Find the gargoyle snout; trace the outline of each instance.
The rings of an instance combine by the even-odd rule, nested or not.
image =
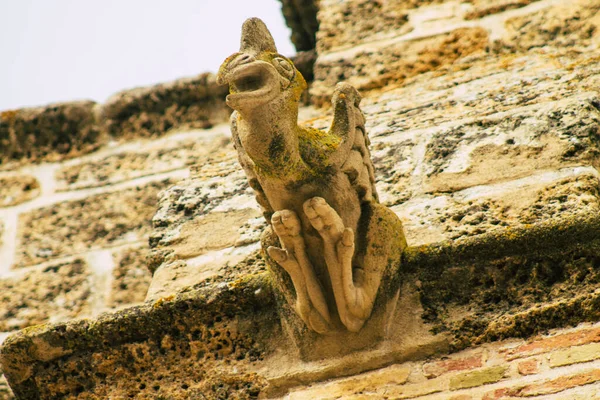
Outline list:
[[[255,57],[249,54],[245,53],[237,53],[227,58],[220,68],[217,77],[217,84],[222,85],[227,84],[229,80],[229,74],[233,71],[238,67],[255,61]]]

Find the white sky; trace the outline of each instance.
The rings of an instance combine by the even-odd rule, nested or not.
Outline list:
[[[292,56],[295,52],[277,0],[4,0],[0,0],[0,110],[79,99],[89,99],[101,102],[115,92],[132,87],[143,86],[209,71],[215,72],[222,61],[239,48],[241,24],[246,18],[254,16],[262,18],[273,34],[280,53]]]

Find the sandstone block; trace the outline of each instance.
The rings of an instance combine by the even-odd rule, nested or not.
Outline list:
[[[539,372],[539,361],[536,359],[530,359],[528,360],[522,361],[517,364],[517,369],[519,374],[522,375],[530,375],[535,374]]]
[[[539,338],[519,346],[500,350],[504,353],[507,360],[511,360],[538,354],[546,353],[550,351],[568,347],[600,342],[600,328],[597,327],[593,328],[587,328],[571,332],[543,338]]]
[[[432,243],[447,239],[455,239],[479,235],[484,233],[504,230],[544,222],[558,217],[596,215],[600,210],[599,181],[597,170],[591,167],[573,167],[537,173],[527,177],[510,181],[472,187],[451,194],[435,196],[428,195],[418,196],[392,208],[403,220],[409,243],[413,245]]]
[[[223,132],[224,128],[221,127],[212,132],[181,140],[159,140],[147,144],[137,145],[137,150],[120,152],[95,160],[68,164],[56,171],[57,190],[71,190],[108,185],[148,175],[160,173],[183,168],[202,161],[206,155],[225,145],[229,140]]]
[[[146,296],[152,277],[146,266],[146,258],[148,250],[145,248],[134,248],[121,251],[114,255],[115,263],[115,267],[113,271],[113,276],[112,287],[108,306],[115,307],[143,302]]]
[[[467,20],[472,20],[481,18],[506,11],[523,7],[540,0],[472,0],[471,3],[474,6],[463,16]]]
[[[208,128],[217,123],[226,121],[230,113],[224,102],[227,91],[227,87],[217,86],[213,74],[201,74],[196,77],[179,79],[172,82],[164,83],[149,87],[137,88],[123,91],[114,95],[103,104],[101,109],[103,129],[109,134],[118,138],[124,138],[158,136],[163,134],[172,129],[181,128]]]
[[[467,370],[478,368],[483,366],[483,360],[482,353],[467,357],[454,357],[449,359],[427,363],[423,366],[423,371],[426,377],[431,378],[437,377],[445,373]]]
[[[465,372],[450,378],[449,386],[451,390],[455,390],[474,387],[497,382],[504,378],[508,368],[507,366],[497,366],[483,369],[469,372]]]
[[[384,2],[363,0],[342,2],[336,1],[320,1],[319,6],[318,18],[320,23],[317,34],[318,44],[318,53],[322,54],[355,46],[365,41],[371,41],[407,32],[412,29],[408,24],[408,16],[407,9],[414,8],[416,3],[409,1],[400,1],[396,0]]]
[[[292,392],[288,395],[290,400],[313,399],[328,399],[351,398],[355,395],[370,396],[381,396],[386,393],[388,388],[393,386],[402,385],[407,381],[411,371],[409,367],[402,365],[395,365],[376,371],[362,374],[347,378],[339,379],[329,383],[317,384],[309,388]]]
[[[90,101],[51,104],[43,107],[9,110],[0,112],[0,169],[11,168],[16,161],[25,162],[54,161],[77,156],[90,152],[105,142],[106,138],[100,135],[94,112],[95,103]]]
[[[600,358],[600,343],[593,343],[579,346],[574,346],[567,349],[554,352],[549,355],[549,364],[552,368],[595,360],[595,359]]]
[[[18,235],[19,239],[16,267],[23,267],[61,256],[80,253],[87,249],[143,240],[150,231],[150,221],[155,211],[157,202],[157,194],[172,183],[168,180],[114,192],[103,193],[79,200],[61,203],[31,211],[20,215]]]
[[[150,237],[150,243],[151,251],[148,266],[153,273],[165,260],[166,256],[172,252],[169,245],[174,241],[178,240],[185,225],[212,212],[225,213],[232,211],[237,212],[244,209],[259,209],[248,185],[247,180],[237,162],[237,156],[230,145],[208,156],[205,163],[197,165],[192,168],[192,178],[183,181],[164,192],[159,201],[158,209],[153,219],[153,231]],[[262,225],[249,222],[235,229],[242,229],[237,237],[242,241],[238,244],[247,244],[258,241]],[[199,255],[203,251],[210,249],[214,250],[219,247],[210,245],[209,232],[205,231],[208,235],[205,239],[205,249],[194,255]],[[229,242],[223,235],[221,242],[226,248]],[[214,226],[216,220],[211,216]],[[256,219],[249,215],[247,219]]]
[[[538,107],[521,109],[495,117],[491,117],[435,133],[427,145],[425,156],[427,176],[425,182],[427,192],[452,192],[474,186],[515,179],[530,175],[535,171],[540,171],[579,165],[594,165],[600,157],[600,146],[597,141],[600,136],[600,113],[595,105],[598,100],[593,98],[589,100],[568,99],[561,102],[542,105]]]
[[[8,175],[0,177],[0,207],[4,207],[13,206],[27,201],[37,197],[40,193],[40,187],[39,183],[35,177],[27,175]]]
[[[90,289],[89,274],[84,263],[81,259],[66,263],[61,263],[35,270],[29,271],[24,274],[0,280],[0,331],[11,331],[46,322],[59,322],[89,313],[88,299],[90,295]]]
[[[315,81],[312,91],[313,99],[316,104],[323,104],[328,103],[334,86],[338,81],[346,81],[362,92],[390,85],[400,86],[405,80],[450,64],[462,57],[484,49],[488,42],[487,32],[481,28],[461,28],[449,33],[429,38],[413,41],[401,41],[380,47],[370,46],[351,56],[337,57],[333,54],[328,57],[319,57],[315,65]]]
[[[519,397],[529,397],[547,395],[558,393],[566,390],[600,381],[600,370],[595,369],[582,373],[571,375],[563,376],[543,382],[530,384],[515,390]]]
[[[530,49],[551,46],[559,48],[592,46],[597,48],[600,43],[600,5],[595,0],[578,0],[552,6],[535,13],[508,19],[505,24],[506,34],[493,46],[502,51],[525,51]]]

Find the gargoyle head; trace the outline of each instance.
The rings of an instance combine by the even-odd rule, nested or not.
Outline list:
[[[296,108],[301,95],[307,86],[305,80],[289,59],[278,53],[273,39],[265,24],[259,18],[250,18],[245,21],[242,28],[240,51],[227,58],[220,67],[217,77],[217,84],[229,84],[230,93],[227,97],[226,101],[229,106],[243,114],[252,111],[257,107],[277,101]]]

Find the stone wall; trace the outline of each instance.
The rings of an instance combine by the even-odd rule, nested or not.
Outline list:
[[[86,102],[65,103],[35,108],[0,112],[0,293],[0,343],[9,333],[38,324],[95,316],[104,311],[143,302],[151,277],[146,260],[151,221],[156,211],[159,193],[189,175],[190,165],[201,163],[210,153],[227,144],[228,128],[224,124],[230,112],[224,103],[225,89],[216,86],[212,74],[203,75],[151,87],[124,91],[114,96],[105,104]],[[4,381],[0,378],[0,397],[8,396]]]
[[[57,322],[143,301],[148,289],[147,303],[87,322],[51,325],[18,334],[3,355],[24,394],[49,390],[47,382],[62,382],[55,393],[87,393],[92,396],[196,396],[200,393],[243,398],[288,396],[292,398],[381,398],[383,389],[394,398],[452,399],[555,398],[592,398],[598,394],[597,326],[600,297],[598,289],[600,186],[600,7],[595,0],[393,1],[318,1],[317,57],[311,91],[312,106],[301,108],[300,120],[323,129],[330,124],[329,98],[336,82],[344,79],[361,89],[380,197],[403,220],[410,248],[406,251],[402,306],[393,335],[403,347],[310,364],[283,350],[292,348],[280,326],[258,242],[265,224],[231,146],[219,97],[206,109],[206,97],[195,98],[191,89],[205,78],[121,93],[104,106],[78,102],[71,112],[83,116],[80,125],[71,123],[70,107],[3,113],[0,122],[0,145],[10,149],[0,179],[0,230],[2,234],[0,284],[10,294],[0,330],[10,332],[41,322]],[[54,125],[57,115],[65,114],[62,134],[17,135],[21,127]],[[116,365],[131,378],[121,389],[107,372]],[[196,122],[209,129],[167,134],[164,130]],[[513,338],[544,334],[551,329],[553,334],[520,342]],[[294,19],[307,10],[294,9]],[[189,106],[189,95],[199,106]],[[567,326],[588,323],[573,330]]]

